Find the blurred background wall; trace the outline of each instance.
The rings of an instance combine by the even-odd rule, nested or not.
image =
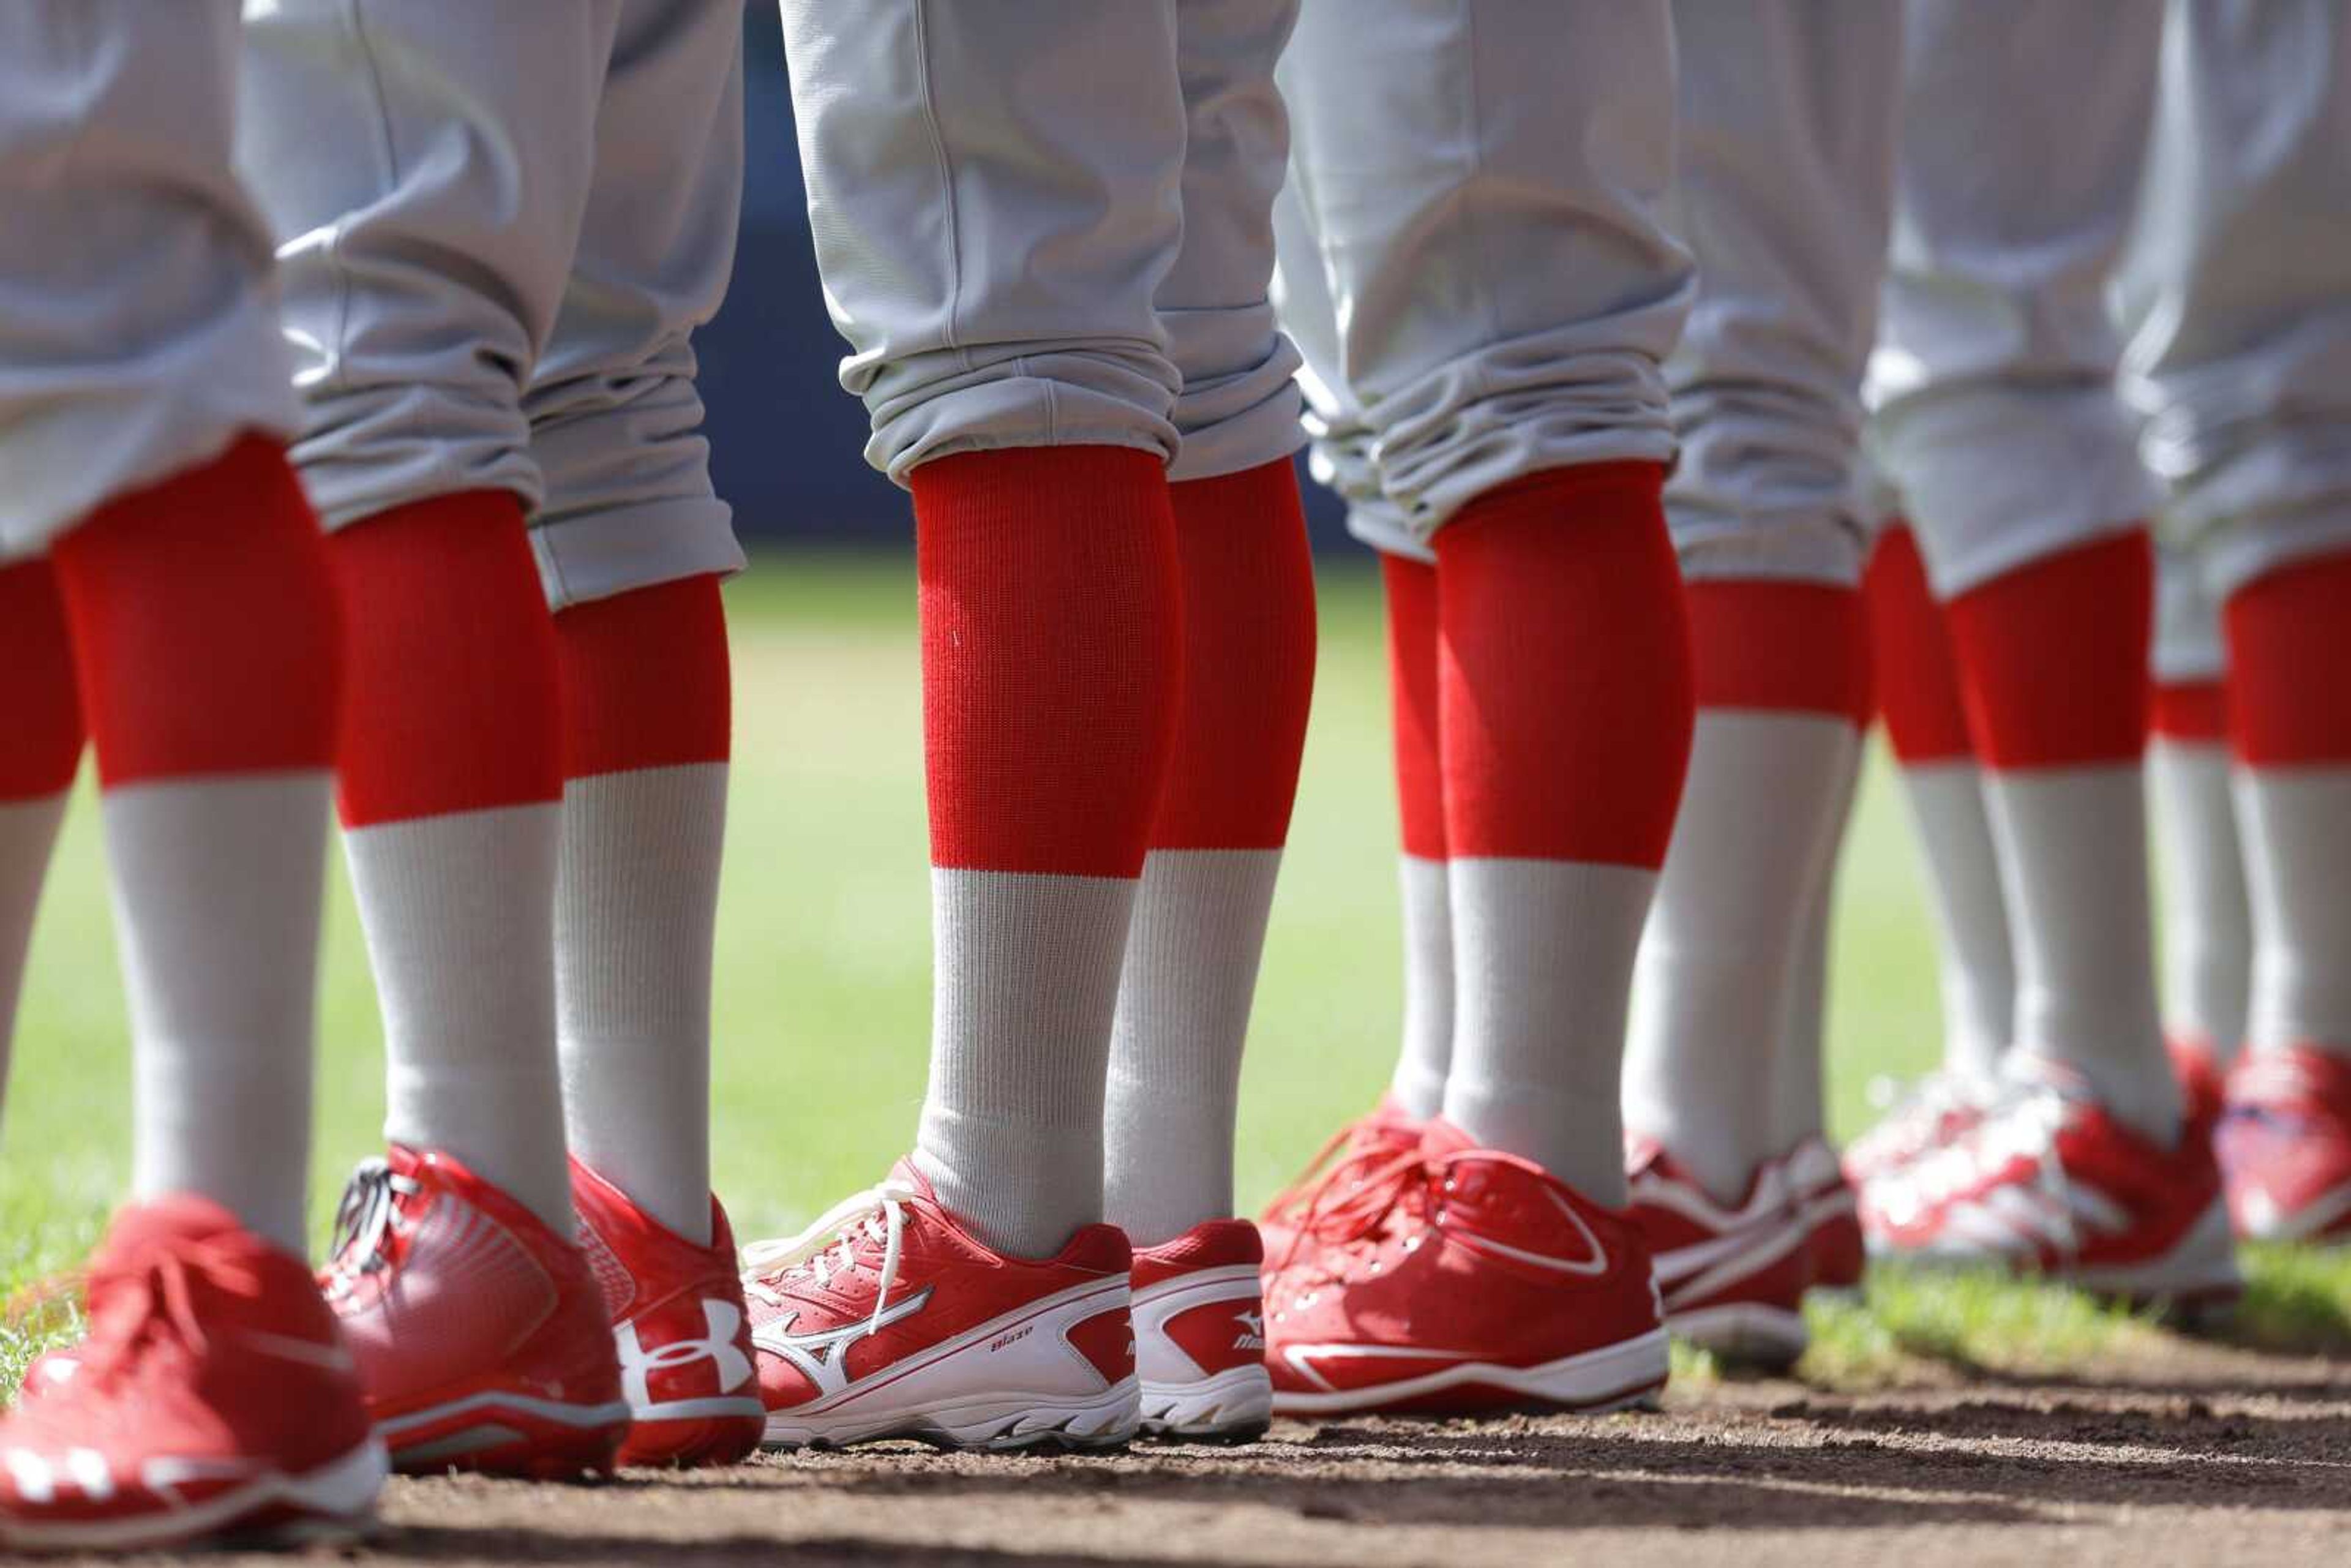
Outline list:
[[[778,22],[773,6],[754,4],[747,23],[748,176],[741,244],[728,302],[716,322],[697,337],[716,481],[736,509],[737,528],[750,544],[799,541],[900,546],[909,538],[910,515],[904,496],[865,465],[861,455],[867,426],[862,406],[840,389],[835,371],[843,349],[827,317],[811,253]],[[1318,548],[1345,547],[1338,507],[1311,483],[1306,488]]]

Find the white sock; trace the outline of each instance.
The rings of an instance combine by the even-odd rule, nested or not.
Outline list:
[[[1612,1207],[1625,1201],[1621,1093],[1628,982],[1658,873],[1620,865],[1518,858],[1463,857],[1449,862],[1451,923],[1456,966],[1456,1029],[1442,1113],[1480,1144],[1533,1159],[1588,1198]]]
[[[1426,1120],[1440,1113],[1450,1061],[1454,1019],[1454,973],[1447,862],[1405,854],[1400,858],[1400,876],[1403,938],[1404,1019],[1401,1050],[1391,1084],[1392,1096],[1412,1116]]]
[[[710,1023],[714,931],[726,809],[728,765],[716,762],[632,770],[570,779],[565,790],[554,932],[558,1014],[566,1127],[571,1152],[661,1224],[698,1245],[710,1241]]]
[[[2185,741],[2157,737],[2150,745],[2148,766],[2163,893],[2163,1011],[2167,1029],[2176,1037],[2208,1045],[2223,1066],[2234,1058],[2244,1039],[2251,982],[2252,937],[2248,894],[2231,791],[2229,755],[2223,743]]]
[[[67,805],[67,791],[45,797],[0,802],[0,1104],[5,1103],[13,1037],[29,946],[47,867]]]
[[[1862,738],[1847,726],[1850,747],[1831,809],[1830,836],[1816,879],[1807,895],[1773,1079],[1773,1155],[1783,1156],[1808,1138],[1824,1135],[1826,1124],[1824,1052],[1829,990],[1830,945],[1835,901],[1837,871],[1860,774]]]
[[[1280,856],[1279,850],[1153,850],[1145,860],[1128,937],[1110,1058],[1105,1117],[1105,1214],[1139,1248],[1159,1245],[1207,1220],[1231,1218],[1234,1127],[1243,1050]]]
[[[1636,963],[1624,1072],[1625,1119],[1634,1128],[1656,1137],[1719,1199],[1734,1203],[1744,1194],[1757,1167],[1780,1153],[1781,1053],[1804,925],[1824,876],[1857,744],[1850,720],[1838,716],[1700,707],[1682,800]]]
[[[388,1067],[387,1138],[420,1148],[445,1150],[566,1236],[573,1230],[556,1041],[552,929],[560,808],[546,802],[372,824],[345,833],[345,844],[383,1014]]]
[[[1075,1229],[1102,1218],[1103,1112],[1110,1043],[1137,882],[1122,878],[934,867],[935,1010],[929,1081],[914,1158],[947,1208],[993,1247],[1016,1257],[1042,1258],[1059,1253]]]
[[[2130,764],[1994,770],[1986,774],[1986,798],[2002,883],[2008,894],[2017,962],[2016,1047],[2079,1071],[2113,1114],[2164,1144],[2175,1140],[2181,1109],[2179,1091],[2164,1049],[2156,1003],[2142,768]]]
[[[1984,1079],[1994,1075],[2015,1027],[2015,977],[2007,910],[1984,800],[1983,775],[1971,758],[1907,766],[1899,771],[1926,868],[1938,942],[1938,973],[1944,1020],[1945,1068]]]
[[[221,1203],[255,1232],[298,1254],[306,1249],[304,1206],[308,1173],[315,987],[330,782],[323,771],[171,779],[112,787],[100,799],[133,1040],[134,1194],[141,1199],[190,1191]]]
[[[2254,1051],[2299,1045],[2351,1053],[2351,766],[2304,765],[2240,769],[2235,784],[2255,938],[2248,1040]]]

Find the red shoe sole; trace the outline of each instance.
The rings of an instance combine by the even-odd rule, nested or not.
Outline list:
[[[753,1416],[716,1416],[634,1422],[619,1451],[618,1461],[623,1467],[697,1469],[721,1467],[739,1463],[758,1450],[765,1429],[765,1410]]]

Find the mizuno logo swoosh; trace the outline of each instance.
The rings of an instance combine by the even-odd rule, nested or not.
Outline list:
[[[1580,1259],[1564,1258],[1516,1248],[1466,1228],[1446,1227],[1446,1235],[1475,1249],[1545,1270],[1583,1277],[1595,1277],[1607,1271],[1612,1262],[1602,1243],[1579,1211],[1546,1186],[1544,1195],[1576,1230],[1586,1249],[1586,1255]]]
[[[914,1315],[925,1306],[933,1292],[929,1287],[889,1305],[878,1317],[868,1314],[833,1330],[799,1335],[789,1332],[798,1318],[798,1312],[763,1326],[752,1334],[755,1346],[787,1359],[805,1375],[823,1397],[842,1392],[849,1381],[845,1362],[847,1351],[858,1341]]]

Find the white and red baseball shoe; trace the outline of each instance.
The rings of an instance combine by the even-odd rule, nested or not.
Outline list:
[[[1809,1345],[1802,1300],[1811,1277],[1808,1229],[1779,1161],[1758,1167],[1739,1204],[1718,1203],[1658,1143],[1645,1137],[1633,1140],[1628,1160],[1629,1214],[1650,1250],[1667,1328],[1678,1338],[1740,1365],[1779,1371],[1795,1364]]]
[[[1263,1434],[1271,1417],[1271,1384],[1265,1367],[1265,1321],[1260,1273],[1265,1253],[1256,1227],[1241,1220],[1217,1220],[1199,1225],[1182,1236],[1133,1255],[1133,1312],[1144,1433],[1177,1438],[1225,1442],[1249,1441]]]
[[[1981,1123],[1998,1098],[1998,1085],[1971,1074],[1939,1069],[1920,1079],[1891,1104],[1878,1122],[1845,1147],[1842,1162],[1846,1177],[1853,1188],[1865,1189],[1876,1177],[1955,1145]]]
[[[1342,1127],[1318,1151],[1297,1178],[1270,1201],[1256,1221],[1267,1259],[1277,1266],[1283,1260],[1294,1239],[1318,1210],[1347,1200],[1359,1190],[1365,1177],[1382,1170],[1398,1155],[1418,1149],[1425,1124],[1406,1112],[1389,1096],[1384,1095],[1374,1110]]]
[[[706,1247],[691,1242],[647,1215],[611,1184],[575,1158],[571,1163],[572,1196],[580,1224],[580,1244],[603,1295],[632,1423],[617,1458],[622,1466],[694,1467],[734,1464],[758,1449],[767,1411],[758,1391],[747,1312],[727,1218],[715,1197],[711,1199],[711,1241]]]
[[[158,1549],[229,1534],[276,1532],[298,1537],[350,1532],[369,1518],[388,1468],[383,1445],[371,1434],[351,1354],[303,1261],[243,1229],[225,1208],[201,1198],[182,1195],[123,1208],[88,1269],[89,1335],[66,1362],[72,1375],[50,1379],[0,1426],[0,1548],[31,1551]]]
[[[1307,1416],[1373,1409],[1461,1412],[1501,1407],[1610,1408],[1645,1401],[1666,1383],[1669,1348],[1647,1247],[1628,1216],[1593,1204],[1528,1160],[1475,1146],[1464,1132],[1440,1120],[1428,1123],[1421,1146],[1365,1172],[1344,1204],[1327,1205],[1267,1281],[1268,1360],[1275,1413]]]
[[[319,1281],[357,1357],[370,1413],[397,1469],[427,1472],[453,1469],[550,1479],[610,1470],[630,1425],[602,1293],[579,1246],[445,1153],[393,1145],[386,1160],[362,1163],[343,1196],[332,1258]]]
[[[2332,1241],[2351,1239],[2351,1058],[2313,1047],[2247,1052],[2228,1079],[2227,1101],[2217,1140],[2236,1228],[2245,1237],[2267,1240]]]
[[[1822,1136],[1813,1135],[1799,1143],[1782,1160],[1786,1183],[1806,1230],[1811,1289],[1830,1291],[1855,1291],[1863,1283],[1867,1251],[1858,1215],[1858,1196],[1835,1150]]]
[[[1105,1224],[1081,1228],[1056,1258],[1035,1261],[1000,1255],[972,1236],[945,1209],[912,1161],[901,1161],[882,1185],[841,1202],[798,1238],[747,1246],[743,1260],[768,1448],[834,1447],[906,1437],[956,1448],[1116,1448],[1136,1436],[1142,1416],[1130,1289],[1131,1251],[1123,1233]]]
[[[2059,1278],[2095,1292],[2137,1302],[2167,1302],[2191,1309],[2226,1303],[2242,1290],[2212,1139],[2190,1127],[2168,1149],[2110,1115],[2075,1074],[2050,1061],[2015,1057],[2008,1066],[2009,1083],[2000,1107],[1960,1145],[1874,1181],[1864,1194],[1861,1218],[1873,1252],[1937,1263],[1978,1263]]]

